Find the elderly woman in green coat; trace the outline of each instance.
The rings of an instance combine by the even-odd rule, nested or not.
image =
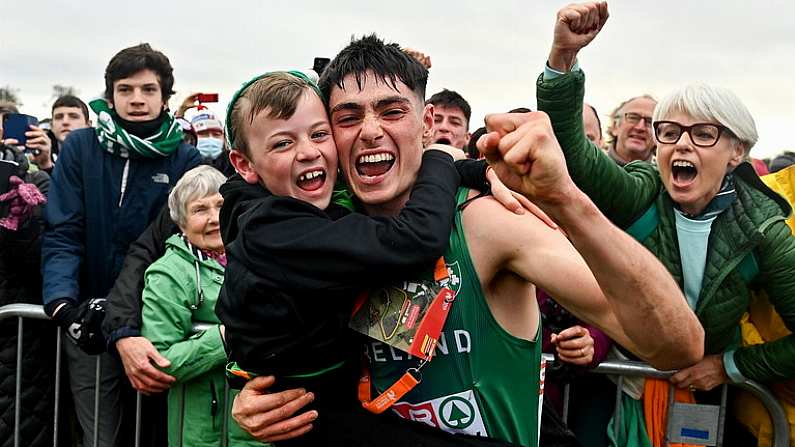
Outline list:
[[[702,85],[681,88],[659,102],[652,117],[642,117],[638,122],[652,128],[657,142],[656,165],[639,161],[620,168],[584,137],[581,115],[585,79],[576,62],[576,54],[595,37],[607,19],[606,3],[569,5],[558,13],[553,45],[546,69],[537,84],[538,108],[549,115],[573,180],[615,224],[625,229],[658,257],[681,287],[705,330],[705,357],[700,362],[675,374],[671,379],[678,387],[707,391],[723,383],[751,379],[763,382],[795,377],[795,334],[760,345],[741,347],[739,321],[749,305],[752,289],[763,288],[788,328],[795,331],[795,242],[784,220],[791,210],[788,204],[761,182],[745,159],[758,138],[753,118],[740,99],[729,90]]]
[[[171,236],[166,242],[166,253],[146,270],[142,315],[143,320],[142,333],[172,364],[163,370],[177,379],[169,391],[168,404],[168,428],[169,446],[209,447],[221,445],[222,428],[234,395],[226,403],[224,391],[226,355],[222,340],[224,329],[215,314],[215,306],[224,277],[225,260],[223,243],[220,235],[219,214],[223,201],[218,189],[227,180],[220,172],[209,166],[200,166],[189,171],[179,180],[170,194],[168,203],[172,220],[180,227],[181,233]],[[263,445],[246,434],[229,416],[227,423],[229,428],[228,445]],[[198,323],[209,325],[208,329],[194,333],[193,326]]]

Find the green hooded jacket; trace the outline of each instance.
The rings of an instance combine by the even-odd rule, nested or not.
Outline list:
[[[795,334],[760,345],[739,348],[739,320],[749,305],[752,288],[760,287],[765,290],[788,328],[795,331],[795,239],[784,221],[791,211],[788,204],[764,185],[747,162],[735,168],[737,200],[714,220],[708,243],[708,251],[702,286],[695,312],[705,330],[705,354],[718,354],[736,348],[734,359],[739,371],[748,379],[767,381],[795,377]],[[571,177],[613,223],[624,229],[628,228],[655,204],[658,211],[657,223],[650,235],[640,242],[662,262],[681,288],[684,284],[672,200],[664,188],[656,166],[645,162],[633,162],[621,168],[586,138],[583,129],[582,113],[585,77],[580,69],[553,79],[544,80],[542,74],[537,83],[538,108],[549,115],[557,138],[563,150]],[[739,267],[747,256],[757,262],[758,272],[750,282],[744,278]]]
[[[214,309],[224,277],[224,268],[215,260],[207,258],[199,261],[179,235],[173,235],[166,242],[166,253],[148,268],[145,274],[145,288],[143,294],[142,335],[151,341],[161,354],[171,362],[171,366],[162,370],[178,379],[170,389],[168,399],[168,426],[169,446],[212,447],[221,445],[221,437],[224,415],[229,415],[234,394],[230,394],[228,403],[224,401],[226,355]],[[263,446],[242,430],[233,419],[228,417],[228,446]],[[195,323],[212,324],[210,329],[196,333],[191,329]],[[199,298],[196,267],[197,262],[203,298]]]

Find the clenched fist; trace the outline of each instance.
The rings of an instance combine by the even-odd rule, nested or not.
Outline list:
[[[588,45],[604,27],[609,15],[606,2],[589,2],[580,4],[571,4],[560,10],[557,14],[552,47],[548,61],[550,68],[563,72],[569,71],[573,65],[578,51]]]
[[[565,203],[577,190],[568,173],[563,154],[555,136],[548,116],[541,111],[521,114],[511,113],[488,115],[485,120],[488,133],[481,137],[477,145],[504,184],[510,188],[521,193],[536,203],[546,212],[553,212],[555,208]]]

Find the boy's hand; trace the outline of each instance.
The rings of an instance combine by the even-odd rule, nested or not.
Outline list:
[[[431,69],[432,65],[430,56],[429,56],[422,52],[418,50],[409,48],[404,48],[403,51],[404,52],[422,64],[426,69]]]
[[[445,144],[435,143],[427,146],[425,150],[438,150],[446,153],[452,157],[454,161],[466,159],[467,157],[465,152],[461,149]]]

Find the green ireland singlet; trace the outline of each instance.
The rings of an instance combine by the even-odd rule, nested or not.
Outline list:
[[[538,446],[542,385],[541,344],[512,336],[501,327],[491,313],[469,255],[462,224],[462,211],[458,210],[445,256],[449,274],[449,286],[457,295],[439,340],[433,360],[422,369],[422,382],[391,408],[401,416],[448,431],[490,437],[532,447]],[[373,380],[377,392],[381,393],[401,377],[408,368],[417,367],[419,360],[380,342],[372,340],[367,347]],[[457,198],[459,205],[466,200],[468,190],[460,188]]]

